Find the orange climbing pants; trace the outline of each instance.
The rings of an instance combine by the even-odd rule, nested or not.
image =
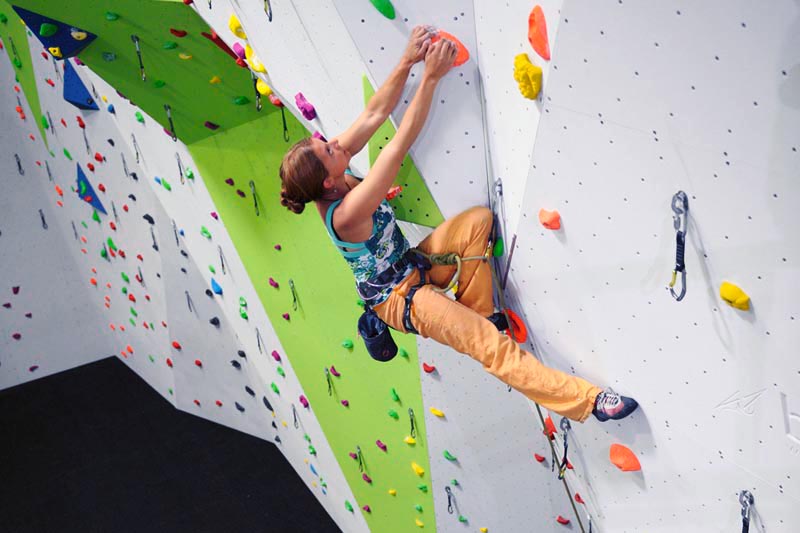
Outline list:
[[[432,284],[444,288],[456,272],[456,265],[435,265],[426,274],[428,284],[417,290],[411,308],[411,321],[422,337],[431,338],[479,361],[485,370],[543,407],[573,420],[582,422],[591,414],[595,399],[602,389],[582,379],[545,366],[530,353],[523,350],[515,340],[501,332],[486,318],[494,312],[491,267],[487,261],[471,260],[462,264],[455,301],[433,290]],[[417,246],[426,253],[456,253],[463,257],[483,255],[486,251],[493,220],[492,211],[483,207],[474,207],[442,223]],[[398,331],[407,332],[403,326],[404,300],[410,288],[419,282],[419,271],[415,270],[395,287],[388,299],[373,308],[382,320]]]

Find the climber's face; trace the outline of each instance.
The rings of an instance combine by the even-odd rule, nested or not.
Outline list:
[[[314,151],[317,156],[322,162],[330,176],[336,178],[343,175],[345,170],[348,166],[352,155],[340,145],[337,139],[327,142],[320,139],[313,139],[313,145]]]

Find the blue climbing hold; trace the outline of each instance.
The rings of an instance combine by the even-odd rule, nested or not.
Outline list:
[[[115,109],[113,104],[109,104],[107,107],[107,111],[112,114],[115,114]]]
[[[223,294],[223,290],[221,286],[212,278],[211,281],[212,289],[216,294],[221,295]]]

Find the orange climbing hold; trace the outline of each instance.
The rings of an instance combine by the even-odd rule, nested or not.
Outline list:
[[[469,51],[461,41],[451,34],[442,30],[438,30],[436,35],[431,40],[432,44],[444,38],[453,42],[457,47],[457,53],[456,58],[453,64],[454,67],[458,67],[468,61],[470,57]]]
[[[527,329],[523,321],[516,313],[509,309],[505,309],[510,319],[511,336],[518,343],[524,343],[527,339]]]
[[[610,461],[622,471],[638,471],[642,469],[639,461],[635,454],[628,448],[619,444],[612,444],[610,448]]]
[[[530,13],[528,23],[528,40],[536,53],[545,60],[550,60],[550,52],[546,24],[546,20],[541,6],[536,5]]]
[[[539,219],[541,224],[545,227],[552,230],[557,230],[561,228],[560,219],[560,215],[557,210],[549,211],[541,209],[539,213]]]
[[[557,431],[554,422],[549,414],[545,420],[545,428],[543,432],[547,436],[552,440],[554,436]]]

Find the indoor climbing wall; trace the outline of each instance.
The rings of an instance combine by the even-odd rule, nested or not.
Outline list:
[[[756,517],[750,531],[793,531],[799,522],[800,372],[794,352],[799,339],[796,279],[800,241],[796,238],[800,133],[798,5],[782,1],[756,11],[746,2],[648,4],[621,0],[604,2],[564,2],[527,183],[508,291],[520,299],[539,353],[547,363],[639,399],[641,410],[624,422],[574,424],[569,436],[572,471],[567,475],[602,531],[737,531],[741,529],[739,494],[745,489],[754,495]],[[687,293],[678,303],[667,289],[675,263],[676,240],[671,199],[681,189],[690,203],[686,251]],[[640,471],[622,471],[608,461],[613,444],[627,446],[641,463]],[[724,281],[736,285],[750,297],[748,310],[731,306],[719,294]],[[560,230],[548,229],[541,221],[540,209],[560,212]]]

